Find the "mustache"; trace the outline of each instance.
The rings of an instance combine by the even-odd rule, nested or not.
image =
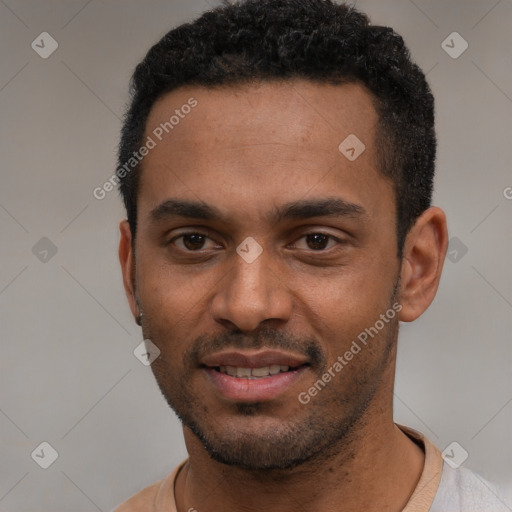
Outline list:
[[[327,358],[318,341],[312,337],[302,338],[283,331],[272,329],[265,329],[252,336],[245,334],[240,331],[232,331],[228,333],[213,335],[201,335],[194,340],[183,356],[184,367],[195,367],[200,366],[202,359],[208,355],[227,349],[276,349],[291,352],[305,356],[312,367],[323,367],[327,365]]]

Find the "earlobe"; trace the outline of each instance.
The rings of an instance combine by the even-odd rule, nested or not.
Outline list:
[[[434,298],[438,288],[448,243],[448,238],[445,213],[437,207],[430,207],[417,220],[407,235],[404,246],[401,270],[401,277],[400,300],[402,307],[399,317],[400,321],[409,322],[419,317],[429,306]]]
[[[136,319],[139,315],[139,309],[136,298],[135,279],[135,259],[132,248],[132,237],[130,227],[126,219],[119,224],[120,234],[119,251],[118,251],[125,291],[132,313]]]

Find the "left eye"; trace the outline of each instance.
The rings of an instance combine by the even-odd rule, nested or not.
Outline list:
[[[307,246],[306,249],[310,249],[312,250],[319,251],[331,248],[332,245],[329,246],[329,241],[333,242],[333,245],[339,241],[333,236],[322,233],[313,233],[302,236],[299,240],[303,240],[304,239]]]

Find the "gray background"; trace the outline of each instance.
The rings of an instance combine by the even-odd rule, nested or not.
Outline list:
[[[150,371],[135,358],[132,352],[142,339],[125,300],[117,257],[118,223],[124,214],[116,191],[99,202],[91,193],[115,171],[115,153],[130,74],[149,47],[173,26],[190,19],[215,3],[204,1],[85,1],[0,0],[0,131],[1,157],[0,217],[1,240],[0,291],[0,511],[107,511],[137,491],[163,477],[186,456],[179,423],[163,400]],[[512,2],[508,0],[450,1],[370,0],[356,2],[376,23],[392,25],[404,37],[416,62],[426,71],[436,97],[439,150],[435,202],[447,211],[453,261],[447,261],[438,297],[426,314],[415,323],[401,326],[395,401],[395,420],[424,432],[441,450],[455,440],[470,454],[465,464],[503,488],[511,508],[512,398],[511,374],[512,282],[510,268],[512,221],[512,177],[510,166],[512,159]],[[47,470],[39,467],[30,455],[43,440],[51,444],[60,456]],[[451,58],[440,45],[451,32],[458,31],[470,46],[458,59]],[[49,32],[60,46],[48,59],[42,59],[30,46],[43,31]],[[58,249],[55,255],[43,252],[51,247],[45,237]]]

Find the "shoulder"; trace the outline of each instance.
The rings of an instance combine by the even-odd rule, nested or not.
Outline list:
[[[174,487],[176,478],[179,472],[186,463],[188,459],[186,459],[171,472],[165,479],[145,488],[124,502],[111,512],[176,512],[176,506],[174,494]]]
[[[445,462],[443,468],[441,479],[434,501],[432,505],[431,512],[460,512],[464,511],[479,512],[500,512],[511,511],[507,504],[494,485],[489,482],[477,473],[469,469],[462,467],[455,469]]]
[[[145,488],[125,501],[111,512],[155,512],[155,500],[162,482],[158,482]]]
[[[464,467],[455,468],[443,459],[441,452],[428,438],[416,430],[397,424],[399,428],[410,437],[419,441],[424,445],[425,459],[424,469],[417,486],[405,510],[412,512],[419,510],[433,512],[511,512],[512,509],[496,487],[476,472]]]

